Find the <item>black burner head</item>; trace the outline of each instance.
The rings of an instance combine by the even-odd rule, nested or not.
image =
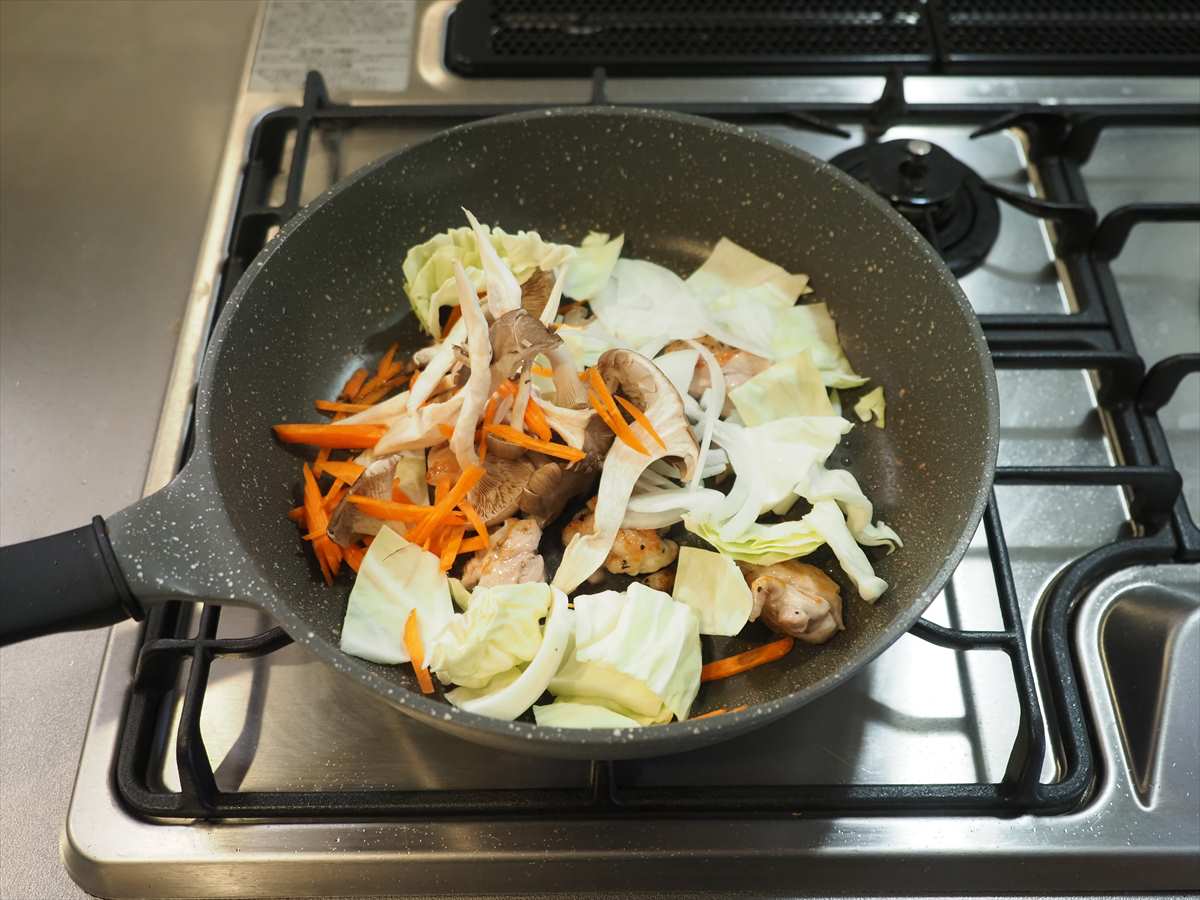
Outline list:
[[[956,276],[961,277],[976,268],[986,257],[998,235],[1000,214],[996,199],[982,189],[982,180],[974,171],[943,149],[926,140],[908,139],[865,145],[843,152],[830,161],[873,189],[886,199],[932,243]]]

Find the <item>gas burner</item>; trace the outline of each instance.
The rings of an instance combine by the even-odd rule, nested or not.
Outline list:
[[[957,277],[961,277],[976,268],[986,257],[998,235],[1000,218],[997,201],[985,191],[980,176],[941,147],[919,138],[863,145],[834,156],[831,162],[869,186],[886,199],[932,243]]]

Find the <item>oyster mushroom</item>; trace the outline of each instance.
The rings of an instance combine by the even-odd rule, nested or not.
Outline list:
[[[830,577],[817,567],[792,560],[764,567],[740,564],[751,590],[754,604],[749,620],[760,618],[772,631],[812,644],[824,643],[844,628],[840,588]]]
[[[690,430],[679,393],[662,372],[646,357],[630,350],[612,349],[602,354],[597,364],[601,376],[611,391],[622,394],[642,410],[665,445],[661,447],[636,421],[630,426],[650,453],[644,454],[617,440],[605,456],[598,490],[593,533],[575,535],[566,549],[553,582],[554,587],[569,593],[604,564],[620,528],[635,484],[645,468],[657,459],[665,459],[676,467],[684,479],[689,478],[698,464],[699,450]]]
[[[602,466],[604,455],[612,444],[613,436],[598,418],[591,414],[587,425],[578,432],[579,447],[587,454],[582,460],[571,464],[539,454],[531,455],[539,464],[527,483],[520,499],[520,509],[533,518],[543,527],[559,515],[569,500],[588,491],[595,482]]]
[[[491,367],[492,385],[508,379],[518,371],[524,369],[539,355],[546,354],[562,344],[561,339],[548,330],[540,321],[523,309],[516,309],[497,318],[490,327],[490,340],[493,353]]]
[[[399,483],[400,465],[412,462],[424,463],[413,458],[413,454],[401,452],[377,458],[370,462],[336,507],[331,515],[327,533],[332,540],[341,546],[349,546],[357,534],[376,534],[382,526],[382,521],[366,514],[348,500],[348,496],[358,496],[391,501],[394,483]],[[427,502],[427,495],[418,494],[412,498],[415,502],[423,504]],[[412,485],[407,482],[402,486],[412,490]]]

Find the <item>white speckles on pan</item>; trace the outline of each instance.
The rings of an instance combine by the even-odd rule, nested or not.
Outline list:
[[[953,277],[922,238],[884,203],[837,169],[753,131],[673,114],[611,108],[535,111],[455,128],[361,171],[324,194],[285,226],[250,266],[218,322],[197,397],[197,449],[186,471],[169,488],[108,520],[115,547],[135,591],[252,603],[265,609],[317,655],[411,715],[468,739],[521,751],[582,758],[652,755],[697,747],[765,724],[837,685],[907,630],[936,594],[961,556],[980,518],[993,472],[997,438],[995,379],[980,329]],[[888,429],[855,428],[836,458],[856,472],[884,518],[907,538],[904,550],[875,563],[892,588],[875,607],[850,599],[847,631],[827,646],[798,648],[783,661],[728,681],[705,685],[697,709],[750,704],[744,712],[660,727],[586,732],[483,719],[413,693],[409,668],[379,666],[346,656],[337,647],[347,588],[327,589],[284,514],[297,500],[298,454],[273,442],[269,429],[274,422],[310,420],[312,398],[332,395],[362,358],[376,355],[394,339],[413,350],[423,342],[403,296],[401,264],[406,247],[460,222],[462,205],[508,229],[538,228],[548,239],[578,241],[591,229],[625,233],[628,254],[655,260],[686,274],[724,234],[793,271],[809,272],[817,297],[830,303],[852,362],[887,388]],[[706,652],[724,652],[747,642],[728,639],[707,645]]]

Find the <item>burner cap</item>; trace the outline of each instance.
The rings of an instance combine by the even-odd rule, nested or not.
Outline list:
[[[912,223],[935,247],[957,277],[963,276],[978,266],[986,257],[996,239],[999,229],[999,209],[995,199],[983,190],[980,176],[941,147],[921,139],[907,139],[864,145],[836,155],[831,162],[875,190]]]

